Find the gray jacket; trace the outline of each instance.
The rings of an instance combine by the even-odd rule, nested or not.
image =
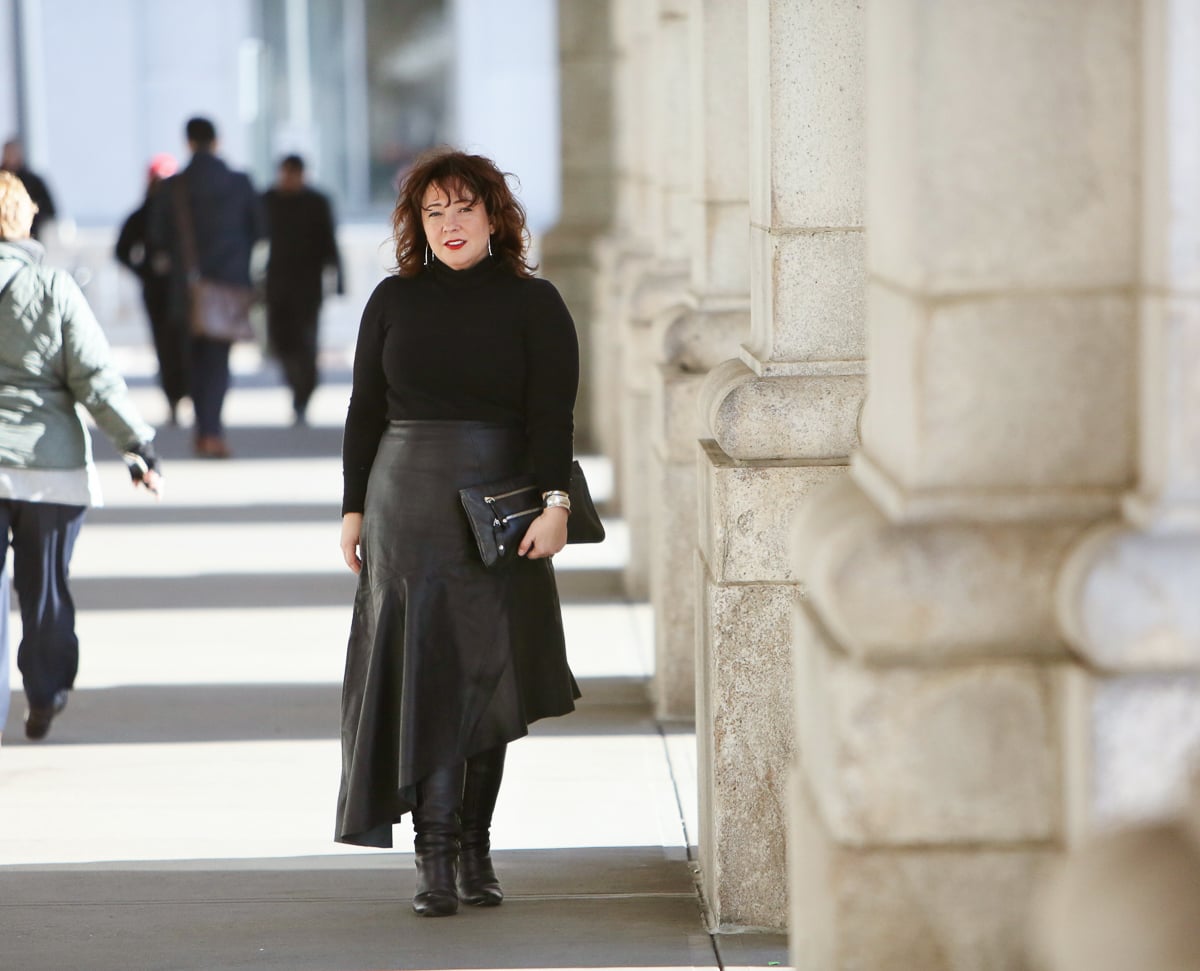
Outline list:
[[[113,364],[107,340],[77,284],[67,272],[41,267],[42,248],[34,241],[0,241],[0,399],[0,467],[36,470],[79,469],[91,466],[90,440],[75,402],[82,403],[117,449],[152,440],[155,433],[130,403],[125,382]]]

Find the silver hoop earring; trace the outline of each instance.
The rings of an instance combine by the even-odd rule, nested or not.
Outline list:
[[[427,266],[429,265],[431,258],[431,251],[428,242],[425,248],[424,265]]]
[[[488,240],[488,253],[489,257],[493,255],[492,250],[492,242],[490,234]]]

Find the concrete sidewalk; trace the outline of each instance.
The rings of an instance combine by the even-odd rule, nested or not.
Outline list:
[[[787,963],[783,936],[708,936],[690,862],[695,834],[695,744],[691,733],[660,729],[644,695],[652,656],[648,607],[621,600],[618,579],[626,542],[622,523],[610,522],[610,541],[600,547],[571,549],[558,558],[571,661],[585,696],[576,714],[535,724],[532,735],[513,745],[494,829],[497,865],[507,892],[503,907],[435,921],[417,918],[409,908],[414,879],[410,833],[397,826],[395,852],[356,850],[330,840],[338,771],[338,692],[354,582],[337,552],[340,429],[348,388],[328,383],[313,404],[314,428],[290,429],[286,393],[264,373],[243,376],[228,405],[234,462],[196,462],[187,455],[187,432],[163,430],[169,493],[160,506],[132,493],[119,462],[99,443],[108,506],[89,515],[73,568],[83,660],[76,691],[45,743],[27,744],[21,732],[25,700],[16,691],[0,754],[0,968],[27,971],[219,971],[244,968],[312,971],[400,969],[768,967]],[[152,421],[163,409],[149,381],[135,391]],[[591,461],[588,476],[600,497],[606,492],[606,465]]]

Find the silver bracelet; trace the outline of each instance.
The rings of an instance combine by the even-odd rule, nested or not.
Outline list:
[[[571,501],[568,495],[558,492],[551,492],[546,495],[544,502],[545,508],[564,508],[569,514],[571,510]]]

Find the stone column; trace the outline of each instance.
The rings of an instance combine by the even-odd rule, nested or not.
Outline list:
[[[574,318],[580,339],[581,362],[591,362],[599,343],[593,281],[596,270],[594,250],[597,239],[611,232],[616,198],[616,160],[614,140],[614,102],[615,54],[612,33],[611,0],[559,0],[558,15],[562,136],[562,204],[560,221],[542,243],[542,265],[545,276],[556,284]],[[575,413],[577,452],[596,447],[594,423],[591,367],[581,368],[581,385]]]
[[[715,365],[738,354],[741,341],[749,337],[748,77],[745,7],[720,0],[700,0],[689,23],[690,99],[692,146],[688,153],[691,196],[687,242],[690,252],[690,282],[683,304],[673,306],[652,325],[657,363],[652,389],[650,474],[652,499],[650,591],[655,620],[656,661],[654,687],[655,714],[662,720],[693,719],[695,710],[695,628],[696,596],[692,566],[698,531],[696,443],[705,436],[697,399],[706,374]]]
[[[712,925],[782,927],[786,924],[785,783],[793,752],[791,706],[791,609],[801,590],[787,550],[788,523],[814,487],[844,473],[864,390],[864,314],[862,9],[851,0],[814,4],[759,0],[748,9],[751,336],[740,356],[714,367],[699,394],[706,437],[700,448],[696,715],[700,773],[700,861]]]
[[[641,0],[636,8],[640,21],[637,73],[643,82],[631,93],[644,102],[647,115],[632,137],[643,154],[642,208],[632,216],[649,229],[650,247],[642,258],[627,262],[616,323],[620,424],[618,479],[622,510],[630,534],[630,558],[625,573],[625,592],[634,599],[648,598],[653,507],[651,491],[651,397],[657,376],[656,334],[664,320],[684,306],[690,229],[690,189],[688,159],[691,153],[688,56],[689,0]]]
[[[1077,546],[1061,576],[1058,606],[1062,627],[1083,663],[1070,669],[1067,699],[1068,795],[1072,842],[1097,824],[1159,814],[1177,806],[1200,751],[1200,263],[1200,199],[1196,147],[1200,142],[1200,106],[1193,95],[1200,77],[1194,46],[1200,39],[1200,8],[1183,0],[1145,0],[1143,30],[1141,234],[1139,475],[1136,489],[1123,501],[1124,518],[1095,527]]]
[[[613,225],[609,234],[595,241],[593,253],[596,270],[593,286],[593,304],[598,331],[593,338],[589,360],[583,362],[591,377],[590,407],[596,446],[613,461],[615,487],[612,503],[615,510],[621,506],[620,469],[624,461],[621,451],[621,364],[623,333],[621,323],[626,315],[628,282],[651,255],[651,228],[646,216],[645,140],[641,135],[650,123],[642,93],[646,84],[647,34],[645,5],[634,0],[610,0],[610,23],[614,46],[614,136],[616,156],[616,194]]]
[[[1033,951],[1040,959],[1037,966],[1048,971],[1126,971],[1131,968],[1187,971],[1200,967],[1200,779],[1196,780],[1190,804],[1174,817],[1108,831],[1088,841],[1036,901]]]
[[[1033,0],[979,0],[930,14],[919,2],[870,3],[867,15],[867,174],[870,395],[851,475],[814,496],[797,519],[793,560],[809,596],[796,612],[795,692],[799,759],[791,807],[792,958],[797,971],[855,967],[926,971],[1022,969],[1029,890],[1066,838],[1064,776],[1071,771],[1062,725],[1070,657],[1055,616],[1054,588],[1062,563],[1093,521],[1114,513],[1135,472],[1138,7],[1119,0],[1043,4]]]

